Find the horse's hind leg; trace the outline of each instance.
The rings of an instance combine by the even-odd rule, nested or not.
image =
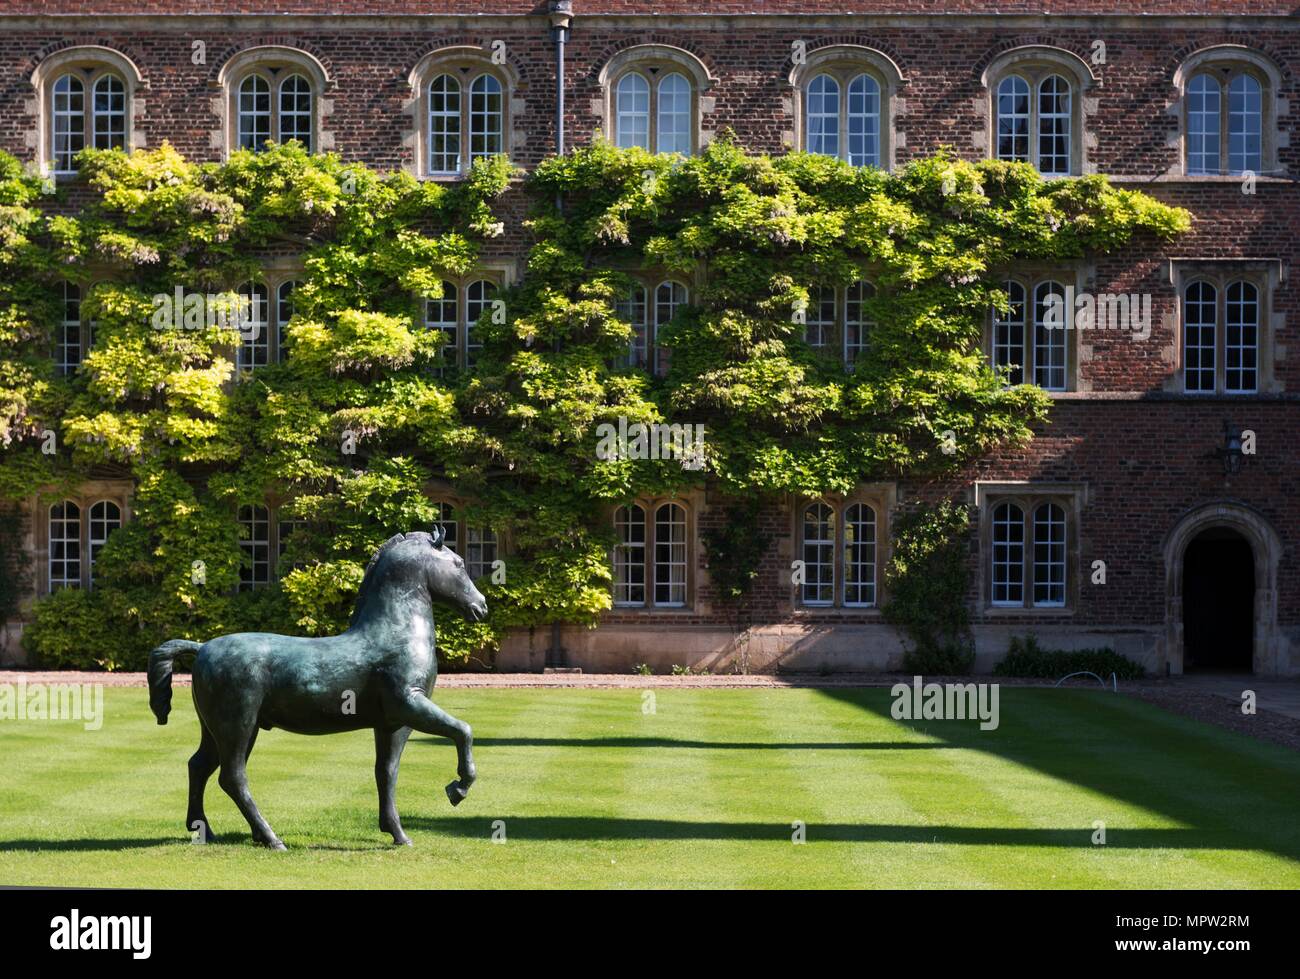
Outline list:
[[[457,745],[459,781],[454,781],[445,788],[452,806],[458,805],[466,796],[470,787],[476,779],[476,772],[472,756],[472,732],[469,725],[445,712],[422,694],[412,693],[400,706],[396,720],[424,733],[433,734],[451,739]]]
[[[189,797],[186,821],[187,830],[197,834],[198,841],[205,843],[213,838],[213,832],[204,810],[204,797],[206,784],[219,765],[219,755],[215,739],[206,725],[201,723],[201,744],[189,761]]]
[[[411,841],[402,828],[395,802],[395,792],[401,755],[411,732],[410,726],[391,731],[383,728],[374,728],[376,751],[375,774],[379,797],[379,828],[392,835],[394,844],[411,845]]]
[[[246,761],[256,737],[257,729],[253,726],[246,731],[236,731],[227,741],[220,743],[220,768],[219,783],[236,804],[249,824],[254,841],[276,850],[287,849],[261,814],[253,800],[247,784]]]

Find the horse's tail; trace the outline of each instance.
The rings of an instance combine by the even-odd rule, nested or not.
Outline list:
[[[148,667],[150,706],[157,719],[158,725],[166,725],[171,706],[172,692],[171,682],[173,671],[173,661],[177,656],[197,652],[202,647],[198,642],[182,639],[174,639],[161,644],[150,653]]]

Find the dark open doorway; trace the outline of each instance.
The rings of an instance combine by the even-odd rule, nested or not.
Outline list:
[[[1253,667],[1254,609],[1255,582],[1253,553],[1249,542],[1237,532],[1226,528],[1211,528],[1196,536],[1187,547],[1183,567],[1184,671],[1210,671],[1251,672]]]

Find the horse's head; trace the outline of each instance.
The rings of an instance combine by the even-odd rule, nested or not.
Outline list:
[[[467,571],[464,560],[444,544],[442,530],[435,526],[432,533],[427,535],[430,557],[424,562],[427,590],[434,601],[442,601],[462,611],[468,620],[478,622],[486,618],[488,611],[485,597],[477,588]]]

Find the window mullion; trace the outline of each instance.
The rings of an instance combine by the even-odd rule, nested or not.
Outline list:
[[[1035,549],[1035,543],[1033,535],[1033,516],[1034,508],[1032,502],[1028,502],[1022,507],[1023,515],[1023,521],[1022,539],[1024,543],[1022,550],[1022,585],[1023,606],[1031,609],[1034,605],[1034,589],[1033,568]]]

